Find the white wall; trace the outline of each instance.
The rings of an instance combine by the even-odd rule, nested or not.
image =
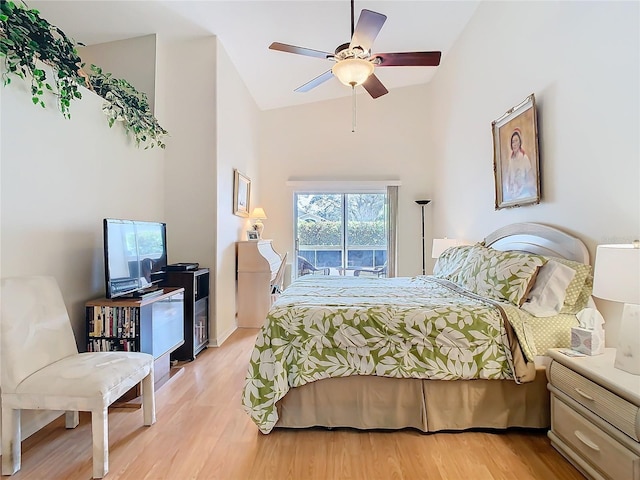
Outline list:
[[[224,235],[216,242],[218,211],[216,107],[216,58],[218,49],[224,53],[220,77],[228,110],[237,112],[227,117],[224,133],[227,142],[222,142],[223,166],[236,165],[251,174],[257,170],[257,109],[216,38],[209,36],[168,42],[158,39],[156,68],[150,70],[144,62],[139,66],[147,74],[155,75],[157,118],[170,134],[166,141],[167,149],[138,150],[117,125],[110,130],[101,109],[102,99],[87,90],[83,99],[72,106],[72,121],[65,121],[52,104],[46,110],[33,106],[25,86],[14,80],[10,87],[1,89],[1,194],[0,275],[52,274],[58,279],[69,311],[80,349],[84,351],[85,337],[84,303],[89,299],[104,295],[104,274],[102,254],[102,217],[165,221],[168,225],[168,254],[170,262],[195,261],[211,268],[211,344],[218,344],[235,329],[235,241],[245,229],[245,220],[228,214],[221,216]],[[23,435],[29,436],[53,417],[48,415],[23,416]],[[233,173],[226,178],[220,177],[221,201],[230,208]],[[221,245],[222,281],[216,282],[217,245]],[[123,42],[116,42],[115,49],[124,56],[129,52],[141,53],[139,48],[127,49]],[[216,311],[220,311],[224,324],[216,329]],[[156,45],[154,41],[147,54],[156,58]],[[238,224],[230,230],[226,226],[230,219]],[[216,330],[224,333],[222,340],[217,339]],[[134,67],[136,63],[126,59],[122,62]],[[101,53],[105,52],[108,45],[101,45]]]
[[[56,277],[62,288],[80,347],[85,344],[84,302],[93,297],[104,295],[104,281],[102,231],[102,217],[115,217],[151,220],[163,220],[163,183],[164,173],[162,152],[157,149],[147,151],[135,148],[118,125],[110,129],[101,108],[102,99],[92,92],[83,89],[83,98],[71,104],[71,120],[65,120],[52,103],[45,109],[34,106],[24,85],[14,79],[10,86],[2,88],[1,173],[1,248],[0,255],[1,275],[50,274]]]
[[[530,221],[554,225],[578,236],[587,244],[593,259],[596,245],[602,243],[627,243],[640,236],[640,124],[639,120],[640,4],[636,2],[491,2],[482,2],[455,47],[443,61],[436,78],[427,88],[432,107],[428,113],[429,136],[435,141],[431,156],[436,160],[434,174],[437,179],[433,209],[434,235],[477,240],[496,228],[513,222]],[[540,205],[495,211],[491,122],[531,93],[535,94],[538,107],[539,146],[542,175],[542,201]],[[598,302],[607,319],[607,339],[610,344],[617,336],[617,312],[609,302]]]
[[[396,175],[401,180],[399,210],[399,274],[416,275],[420,267],[419,207],[412,200],[431,197],[432,203],[425,208],[428,265],[431,269],[430,238],[444,236],[478,241],[498,227],[515,222],[530,221],[554,225],[580,237],[594,256],[597,243],[628,242],[640,236],[639,58],[639,2],[508,2],[482,1],[456,46],[444,58],[433,81],[428,85],[395,90],[372,102],[364,95],[358,105],[358,131],[351,135],[349,99],[263,112],[261,182],[266,189],[263,204],[270,216],[265,226],[279,251],[292,250],[292,194],[283,186],[289,177],[341,179],[366,178],[378,175]],[[542,178],[542,204],[495,212],[491,122],[533,93],[537,96]],[[604,302],[598,304],[607,316],[611,343],[617,336],[617,310]]]
[[[261,202],[269,218],[265,222],[265,236],[274,239],[274,246],[279,253],[294,252],[293,225],[293,190],[286,187],[287,180],[400,180],[399,198],[398,275],[412,275],[421,273],[421,209],[414,201],[418,199],[433,199],[434,178],[430,174],[434,160],[429,153],[431,138],[426,128],[426,113],[431,107],[426,97],[425,86],[393,90],[388,94],[373,101],[366,92],[357,96],[357,117],[356,132],[351,132],[352,113],[351,98],[262,112],[260,176],[262,196]],[[431,204],[425,210],[427,238],[431,238],[430,229]]]
[[[255,103],[237,72],[222,44],[217,42],[216,104],[217,120],[217,231],[215,238],[216,245],[217,267],[215,280],[216,286],[216,296],[215,315],[216,321],[215,344],[221,344],[236,328],[236,303],[235,299],[236,279],[236,241],[246,239],[245,235],[250,223],[246,218],[233,215],[233,194],[234,168],[252,179],[250,197],[250,209],[261,204],[264,190],[258,171],[258,163],[261,158],[259,147],[259,112]]]
[[[597,243],[628,240],[640,234],[639,75],[639,4],[635,2],[483,2],[450,55],[445,58],[436,78],[428,88],[435,108],[429,112],[429,122],[435,140],[436,176],[442,180],[436,189],[436,197],[441,200],[434,208],[434,230],[439,235],[465,235],[477,240],[498,226],[517,221],[537,221],[560,226],[580,236],[587,244],[593,256]],[[536,95],[542,175],[542,201],[540,205],[494,212],[493,149],[490,124],[531,93]]]
[[[233,169],[237,168],[251,178],[257,176],[258,148],[258,110],[222,45],[214,36],[169,41],[159,40],[157,106],[164,111],[166,128],[170,133],[166,150],[166,179],[164,197],[170,262],[193,261],[210,268],[210,345],[220,345],[235,329],[235,242],[243,237],[249,221],[232,214]],[[260,196],[254,182],[252,200]]]
[[[216,223],[216,99],[216,37],[208,36],[167,42],[160,40],[159,67],[163,91],[158,91],[156,99],[159,106],[163,105],[166,114],[165,127],[169,132],[165,154],[166,177],[163,192],[167,226],[168,259],[170,263],[183,262],[198,262],[201,266],[210,268],[210,280],[215,278],[216,262],[215,251]],[[210,334],[215,320],[213,316],[216,300],[215,283],[210,281]]]
[[[102,218],[107,217],[158,220],[163,219],[163,156],[161,150],[137,150],[118,125],[110,129],[101,108],[102,99],[88,90],[82,89],[83,98],[71,104],[71,120],[65,120],[52,102],[44,109],[32,104],[28,85],[15,79],[9,86],[0,88],[1,103],[0,160],[0,277],[26,275],[53,275],[60,285],[79,348],[85,349],[85,327],[84,304],[88,299],[104,296],[104,279],[102,233]],[[23,415],[23,435],[28,435],[44,424],[50,415],[35,417]]]
[[[104,43],[78,48],[79,55],[85,65],[84,70],[90,74],[92,64],[102,68],[103,73],[111,73],[114,79],[124,79],[135,87],[137,91],[146,94],[152,114],[155,110],[156,48],[156,34],[124,40]]]

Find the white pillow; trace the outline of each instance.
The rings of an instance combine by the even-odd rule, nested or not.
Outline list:
[[[575,275],[575,270],[554,260],[549,260],[546,264],[541,267],[538,273],[534,286],[530,292],[526,301],[521,308],[531,314],[537,317],[550,317],[558,314],[562,308],[566,295],[567,288]]]

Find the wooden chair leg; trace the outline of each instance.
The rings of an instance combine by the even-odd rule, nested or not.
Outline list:
[[[20,422],[21,412],[19,409],[13,409],[5,405],[2,409],[2,475],[12,475],[20,469],[21,465],[21,420]]]
[[[154,374],[153,375],[153,369],[142,381],[142,402],[144,422],[144,426],[149,426],[156,422],[155,405]]]
[[[79,412],[77,411],[66,411],[65,414],[65,427],[68,429],[72,429],[78,426],[79,422]]]
[[[99,410],[94,410],[91,412],[93,447],[93,478],[102,478],[107,474],[108,470],[108,407],[106,406]]]

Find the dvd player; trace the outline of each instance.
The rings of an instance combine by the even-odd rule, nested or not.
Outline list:
[[[180,271],[197,270],[199,267],[199,263],[189,262],[184,262],[180,263],[177,263],[168,265],[164,268],[168,271]]]

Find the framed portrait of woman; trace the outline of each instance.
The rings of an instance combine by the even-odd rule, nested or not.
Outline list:
[[[500,209],[540,203],[540,174],[536,107],[533,93],[521,103],[512,108],[492,123],[494,154],[495,206],[496,210]]]

